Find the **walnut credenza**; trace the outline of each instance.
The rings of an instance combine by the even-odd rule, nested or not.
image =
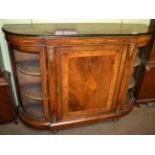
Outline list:
[[[152,36],[145,25],[95,24],[29,24],[27,25],[7,25],[3,26],[3,30],[5,33],[9,48],[12,67],[19,103],[19,115],[21,120],[28,125],[35,128],[56,130],[68,127],[88,124],[108,120],[116,120],[130,112],[132,110],[135,101],[134,92],[135,83],[134,76],[137,66],[139,66],[141,62],[139,55],[138,49],[147,45],[150,41]]]

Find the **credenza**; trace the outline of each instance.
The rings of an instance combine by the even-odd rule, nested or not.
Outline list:
[[[15,82],[17,97],[19,102],[18,109],[20,119],[26,124],[31,127],[41,129],[49,129],[52,131],[56,131],[64,128],[95,123],[100,121],[117,120],[131,111],[136,100],[134,95],[136,82],[135,77],[137,69],[141,64],[141,53],[145,52],[145,49],[152,39],[152,33],[147,25],[123,24],[113,24],[89,23],[85,24],[75,23],[58,24],[24,24],[4,25],[3,30],[8,44],[14,80]]]

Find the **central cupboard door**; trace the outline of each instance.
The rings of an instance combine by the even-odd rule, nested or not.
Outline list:
[[[127,51],[127,47],[122,45],[110,46],[85,46],[63,47],[57,48],[56,52],[57,62],[57,78],[58,100],[58,109],[59,117],[61,120],[78,118],[88,116],[104,113],[105,112],[114,111],[116,106],[116,99],[118,92],[120,80],[124,65]]]

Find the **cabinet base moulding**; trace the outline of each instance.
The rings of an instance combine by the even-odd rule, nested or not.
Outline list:
[[[119,112],[110,112],[106,114],[94,117],[84,118],[73,120],[63,121],[55,123],[51,123],[44,120],[40,121],[41,120],[34,120],[30,117],[24,113],[22,109],[20,109],[19,114],[19,116],[23,123],[29,126],[30,127],[38,129],[44,129],[42,130],[49,129],[52,131],[63,129],[71,127],[83,126],[85,125],[94,124],[99,122],[103,122],[115,120],[117,119],[117,120],[123,116],[127,115],[133,108],[134,106],[135,100],[134,98],[126,105],[128,106],[124,106]]]

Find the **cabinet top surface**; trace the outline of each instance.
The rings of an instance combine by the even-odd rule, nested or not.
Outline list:
[[[141,35],[150,34],[151,32],[150,26],[146,25],[138,24],[114,24],[94,23],[55,23],[53,24],[12,24],[4,25],[3,28],[2,28],[5,33],[22,36],[40,37],[49,36],[47,37],[62,36],[74,36],[78,37],[83,36],[137,36]]]

